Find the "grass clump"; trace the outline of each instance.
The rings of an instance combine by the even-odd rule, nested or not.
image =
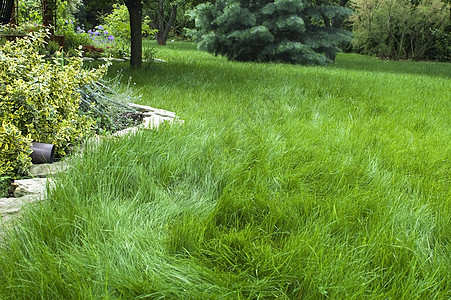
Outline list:
[[[129,103],[137,102],[140,96],[129,83],[122,85],[120,83],[120,75],[115,77],[108,79],[101,79],[82,86],[77,90],[80,94],[80,114],[89,116],[95,122],[94,129],[97,133],[104,132],[115,132],[137,124],[142,118]]]
[[[450,83],[447,64],[406,63],[407,73],[402,73],[397,66],[359,56],[339,56],[335,67],[325,68],[270,64],[236,63],[195,51],[192,45],[173,43],[158,54],[169,63],[155,64],[151,70],[129,72],[143,92],[142,103],[175,111],[185,120],[184,126],[163,126],[157,131],[143,131],[126,139],[108,140],[74,162],[68,173],[60,175],[47,200],[29,209],[10,231],[0,250],[0,298],[110,298],[281,299],[362,299],[448,299],[451,295],[450,243],[451,239],[450,144],[449,99],[445,92]],[[373,64],[376,71],[359,64],[359,60]]]

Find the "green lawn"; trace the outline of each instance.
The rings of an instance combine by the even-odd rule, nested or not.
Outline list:
[[[68,173],[61,176],[47,200],[27,210],[0,250],[0,299],[306,299],[449,299],[451,295],[451,65],[420,62],[391,62],[350,54],[338,55],[336,66],[312,67],[277,64],[236,63],[198,51],[189,43],[170,43],[164,48],[158,48],[157,56],[168,63],[154,63],[140,71],[132,71],[121,62],[111,68],[111,76],[121,69],[126,78],[130,75],[143,95],[141,103],[176,112],[185,121],[184,125],[164,126],[157,131],[143,131],[132,137],[105,142],[76,161]]]

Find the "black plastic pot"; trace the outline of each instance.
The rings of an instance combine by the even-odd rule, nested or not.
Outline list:
[[[33,164],[52,163],[53,163],[54,159],[54,154],[55,148],[53,144],[47,144],[43,143],[33,142],[31,147],[32,151],[31,155],[32,161]]]

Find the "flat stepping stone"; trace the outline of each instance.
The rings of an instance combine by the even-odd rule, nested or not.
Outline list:
[[[58,173],[66,171],[68,167],[68,165],[66,161],[59,161],[51,164],[35,164],[31,166],[29,172],[32,177],[45,177],[49,175],[54,175]]]
[[[45,196],[47,188],[47,184],[53,185],[53,180],[50,178],[34,178],[30,179],[26,179],[16,180],[11,184],[14,188],[14,196],[17,198],[27,195]]]
[[[160,115],[161,116],[176,118],[176,114],[173,112],[148,106],[144,105],[141,105],[132,103],[128,103],[129,107],[130,106],[139,112],[143,113],[144,116]]]
[[[24,206],[29,205],[27,204],[33,203],[42,199],[40,195],[32,194],[34,195],[28,195],[17,198],[12,197],[10,198],[0,198],[0,224],[5,224],[15,217],[15,216],[19,215]]]

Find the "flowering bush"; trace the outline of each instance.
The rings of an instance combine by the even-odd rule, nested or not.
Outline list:
[[[85,36],[89,39],[89,43],[86,45],[91,45],[96,48],[90,48],[90,50],[94,50],[98,53],[104,53],[103,55],[105,56],[122,57],[126,55],[127,51],[124,51],[122,46],[118,49],[115,36],[110,33],[104,26],[100,25],[93,28],[95,29],[90,29],[86,31],[83,27],[76,27],[76,34],[78,35]],[[102,51],[98,51],[97,49],[102,49]]]
[[[125,5],[114,4],[112,12],[101,19],[103,24],[102,29],[107,31],[110,35],[114,36],[115,45],[114,50],[116,51],[112,54],[116,56],[120,52],[122,55],[130,52],[130,22],[128,10]],[[142,23],[142,35],[151,35],[155,34],[155,30],[151,29],[149,25],[150,21],[149,16],[144,16]]]
[[[116,44],[115,39],[115,37],[108,32],[102,25],[98,25],[93,29],[94,30],[90,29],[86,32],[83,28],[79,27],[77,27],[77,34],[83,34],[87,33],[88,37],[92,40],[93,45],[103,49],[104,50],[113,49]]]
[[[73,21],[69,19],[70,20],[58,20],[58,33],[65,36],[65,41],[64,48],[67,54],[68,52],[72,56],[77,54],[75,50],[79,48],[79,46],[87,45],[91,45],[92,41],[87,34],[81,34],[75,31],[75,25]]]
[[[70,52],[68,54],[73,54],[72,49],[77,49],[81,46],[86,56],[93,57],[99,57],[109,49],[113,49],[115,44],[114,40],[114,36],[110,35],[101,25],[87,31],[85,31],[83,27],[78,26],[75,28],[74,22],[70,19],[68,20],[62,20],[59,24],[59,32],[66,36],[65,43],[65,50]]]

